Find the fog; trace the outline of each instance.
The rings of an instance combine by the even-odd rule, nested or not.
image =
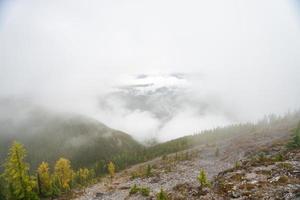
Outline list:
[[[31,104],[44,107],[52,111],[77,113],[91,117],[115,129],[125,131],[141,141],[154,137],[162,141],[212,128],[229,124],[257,120],[270,113],[281,114],[300,108],[300,6],[296,0],[252,0],[240,1],[236,0],[184,1],[173,0],[157,1],[132,0],[126,1],[117,0],[109,1],[50,0],[46,1],[29,0],[25,1],[11,0],[1,0],[0,5],[0,98],[9,98],[31,102]],[[0,110],[0,115],[9,112]]]

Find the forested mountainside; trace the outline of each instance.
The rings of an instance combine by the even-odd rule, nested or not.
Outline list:
[[[60,157],[64,157],[70,160],[74,168],[83,167],[95,168],[99,174],[106,173],[105,164],[110,160],[117,164],[117,169],[120,170],[130,165],[145,161],[163,155],[187,149],[200,144],[204,144],[215,141],[233,138],[241,135],[252,134],[290,128],[295,126],[300,118],[300,112],[289,113],[282,117],[271,115],[256,123],[237,124],[229,126],[203,131],[197,134],[183,137],[163,143],[148,147],[143,146],[136,141],[129,135],[123,132],[112,129],[97,121],[83,116],[71,114],[54,113],[25,103],[24,102],[1,99],[0,104],[1,115],[0,116],[0,160],[2,163],[7,155],[8,149],[12,142],[16,140],[24,145],[28,152],[28,156],[27,160],[34,169],[42,161],[46,161],[52,164]]]
[[[224,127],[221,127],[209,130],[205,130],[195,134],[182,137],[173,140],[158,144],[148,148],[146,153],[151,157],[155,157],[163,155],[169,153],[173,153],[181,150],[185,150],[193,147],[198,145],[209,144],[224,140],[229,140],[243,136],[252,135],[261,135],[269,133],[289,130],[295,128],[299,122],[300,118],[300,111],[294,111],[296,112],[288,113],[283,116],[270,115],[259,121],[254,123],[247,123],[235,124]]]
[[[28,154],[27,160],[34,169],[41,161],[46,161],[52,164],[60,157],[64,157],[70,160],[75,168],[83,166],[90,166],[101,160],[107,161],[118,155],[140,150],[143,147],[129,135],[120,131],[112,129],[97,121],[86,117],[72,114],[59,114],[46,111],[40,108],[32,107],[28,107],[24,109],[23,105],[16,104],[11,101],[3,102],[0,103],[1,112],[0,121],[0,162],[3,163],[8,152],[9,147],[12,143],[15,140],[23,144],[27,150]]]
[[[83,190],[74,190],[72,199],[81,200],[112,200],[116,199],[139,200],[155,199],[160,200],[213,199],[280,199],[293,200],[300,198],[300,131],[299,114],[278,118],[271,117],[256,124],[248,124],[223,128],[197,135],[186,137],[156,146],[151,149],[166,149],[179,144],[184,144],[189,149],[158,157],[150,161],[133,166],[115,175],[113,179],[108,177],[93,185]]]
[[[33,195],[37,197],[54,197],[70,199],[73,194],[77,196],[82,194],[73,191],[77,188],[86,187],[90,184],[101,181],[92,188],[93,192],[79,199],[94,199],[94,195],[105,190],[105,196],[109,199],[122,199],[128,196],[129,184],[144,184],[144,178],[151,178],[156,174],[167,174],[145,183],[147,187],[137,188],[132,189],[149,194],[149,191],[158,192],[158,186],[163,185],[168,189],[179,184],[187,178],[194,183],[201,166],[209,170],[209,178],[232,165],[236,161],[246,155],[260,148],[271,145],[278,140],[287,141],[299,122],[300,118],[300,112],[289,113],[282,117],[272,115],[256,123],[238,124],[206,131],[149,147],[142,146],[125,133],[111,129],[100,123],[82,116],[68,115],[56,115],[40,110],[35,110],[30,112],[21,120],[16,123],[8,119],[4,121],[2,116],[2,130],[11,131],[1,135],[1,160],[4,164],[5,171],[0,176],[0,195],[5,196],[11,194],[9,190],[18,191],[24,184],[30,189],[30,193],[22,192],[17,195]],[[114,179],[115,173],[131,166],[146,161],[151,161],[132,168],[129,172],[124,171],[122,176]],[[102,180],[103,175],[110,173],[110,181]],[[18,184],[9,188],[6,181]],[[17,130],[24,130],[23,134],[13,134]],[[23,177],[27,181],[20,183],[18,177]],[[14,139],[21,143],[15,143],[9,148],[10,144]],[[119,182],[114,183],[112,179],[125,183],[118,187]],[[194,159],[198,161],[190,163],[184,162]],[[215,160],[221,153],[222,159]],[[295,140],[298,145],[299,134]],[[18,168],[19,163],[22,168]],[[150,190],[147,185],[151,185]]]

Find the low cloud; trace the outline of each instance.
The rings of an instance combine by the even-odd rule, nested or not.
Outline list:
[[[54,112],[73,112],[94,118],[114,128],[128,132],[140,140],[155,137],[165,140],[206,129],[227,124],[256,120],[270,113],[281,114],[300,108],[300,44],[299,7],[295,1],[277,0],[253,0],[245,1],[227,0],[199,1],[193,0],[186,2],[173,0],[161,1],[130,0],[125,2],[121,1],[91,1],[84,6],[80,0],[26,1],[5,0],[0,2],[0,98],[27,101],[31,105],[43,107]],[[14,112],[6,111],[2,105],[0,112],[13,116]]]

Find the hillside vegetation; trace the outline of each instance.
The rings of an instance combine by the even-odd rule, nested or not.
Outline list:
[[[36,168],[41,161],[46,161],[52,164],[60,157],[64,157],[70,160],[75,168],[86,166],[91,167],[97,162],[102,160],[106,162],[121,154],[125,154],[141,150],[142,146],[129,135],[120,131],[112,129],[97,121],[80,115],[70,114],[55,113],[38,108],[29,106],[25,109],[23,104],[9,101],[5,102],[0,102],[0,110],[2,111],[0,117],[0,163],[3,163],[8,152],[9,147],[13,141],[17,141],[23,144],[27,150],[28,154],[27,160],[32,168]]]
[[[59,196],[63,194],[69,195],[74,188],[85,187],[90,184],[99,181],[99,177],[107,173],[110,173],[110,181],[100,181],[110,188],[114,189],[113,181],[118,174],[114,173],[133,165],[154,159],[156,164],[149,164],[144,167],[136,168],[126,175],[135,184],[142,184],[138,181],[146,177],[155,184],[150,188],[146,187],[138,187],[133,190],[144,194],[156,191],[157,185],[165,185],[161,182],[169,178],[167,189],[181,183],[183,178],[190,177],[188,173],[193,170],[192,176],[198,176],[200,165],[209,170],[208,178],[211,178],[214,173],[227,168],[244,155],[281,138],[288,138],[291,132],[297,125],[300,119],[299,112],[287,114],[283,117],[270,116],[255,124],[239,124],[206,131],[149,147],[144,147],[137,143],[127,134],[113,130],[98,122],[79,116],[72,116],[68,118],[55,117],[50,118],[48,114],[44,115],[39,114],[35,121],[27,117],[40,125],[38,130],[43,132],[26,133],[25,135],[10,135],[6,137],[6,141],[17,139],[26,145],[15,143],[11,147],[7,158],[4,164],[5,171],[0,181],[0,187],[1,195],[11,195],[11,191],[19,191],[23,187],[31,189],[18,195],[29,195],[29,199],[40,196]],[[19,174],[26,182],[19,182],[13,174]],[[199,154],[203,160],[197,164],[192,161],[199,158]],[[17,167],[16,163],[23,163],[21,170]],[[155,160],[162,158],[161,164],[157,164]],[[162,171],[166,173],[166,177],[160,175]],[[150,180],[154,176],[160,176],[155,180]],[[186,175],[178,174],[183,170]],[[217,156],[222,159],[215,160]],[[31,176],[25,175],[30,172]],[[9,149],[4,149],[7,153]],[[123,188],[131,187],[127,185]],[[62,175],[61,170],[65,171]]]
[[[209,130],[206,130],[196,134],[183,137],[172,140],[164,143],[158,144],[154,146],[148,148],[146,154],[151,157],[155,157],[187,149],[194,147],[198,145],[209,144],[224,140],[229,140],[243,136],[246,136],[250,134],[258,134],[262,135],[269,132],[278,131],[284,131],[292,129],[297,126],[300,119],[300,111],[292,113],[289,113],[284,116],[280,116],[272,115],[267,116],[263,119],[255,123],[236,124],[224,127],[221,127]]]
[[[151,147],[145,150],[145,154],[149,157],[156,154],[156,158],[147,162],[136,165],[118,173],[113,179],[103,179],[98,183],[82,191],[76,191],[77,200],[106,199],[172,199],[180,200],[189,199],[228,199],[232,198],[249,199],[253,191],[259,197],[271,198],[284,197],[283,199],[291,199],[295,197],[300,189],[298,180],[300,160],[298,155],[295,159],[291,156],[296,154],[290,147],[298,148],[298,137],[300,128],[296,129],[299,123],[299,113],[295,113],[280,117],[270,116],[255,124],[246,124],[236,125],[220,128],[181,138]],[[266,179],[264,185],[260,185],[259,180],[252,172],[254,166],[268,165],[275,171],[265,172],[270,175]],[[240,183],[237,179],[233,181],[221,178],[228,170],[237,169],[241,167],[245,169],[245,179],[243,176]],[[276,167],[292,164],[292,171]],[[264,187],[270,187],[269,193],[264,194]],[[288,181],[277,184],[277,180],[284,179]],[[276,180],[268,179],[274,175]],[[220,189],[225,183],[225,190]],[[280,164],[286,162],[291,164]],[[242,166],[247,163],[251,165]]]

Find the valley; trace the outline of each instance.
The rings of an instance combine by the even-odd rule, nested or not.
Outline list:
[[[125,133],[111,129],[99,122],[81,116],[69,115],[58,115],[54,117],[47,112],[43,112],[43,120],[38,118],[40,111],[26,117],[27,128],[24,135],[9,135],[11,138],[1,136],[8,145],[7,139],[17,140],[8,150],[8,158],[3,161],[4,170],[0,177],[0,195],[7,194],[11,186],[7,186],[5,181],[18,182],[18,177],[28,180],[28,187],[30,188],[29,199],[86,200],[111,200],[122,199],[126,200],[145,199],[167,199],[172,200],[195,199],[228,199],[232,198],[243,199],[293,199],[299,196],[300,183],[299,174],[299,162],[300,112],[289,113],[283,116],[270,115],[255,123],[234,124],[229,126],[215,128],[150,146],[145,146],[139,143]],[[32,129],[33,122],[39,122],[39,129]],[[269,193],[264,193],[264,189],[268,189]],[[20,162],[23,167],[18,168]],[[40,163],[36,168],[36,162]]]

